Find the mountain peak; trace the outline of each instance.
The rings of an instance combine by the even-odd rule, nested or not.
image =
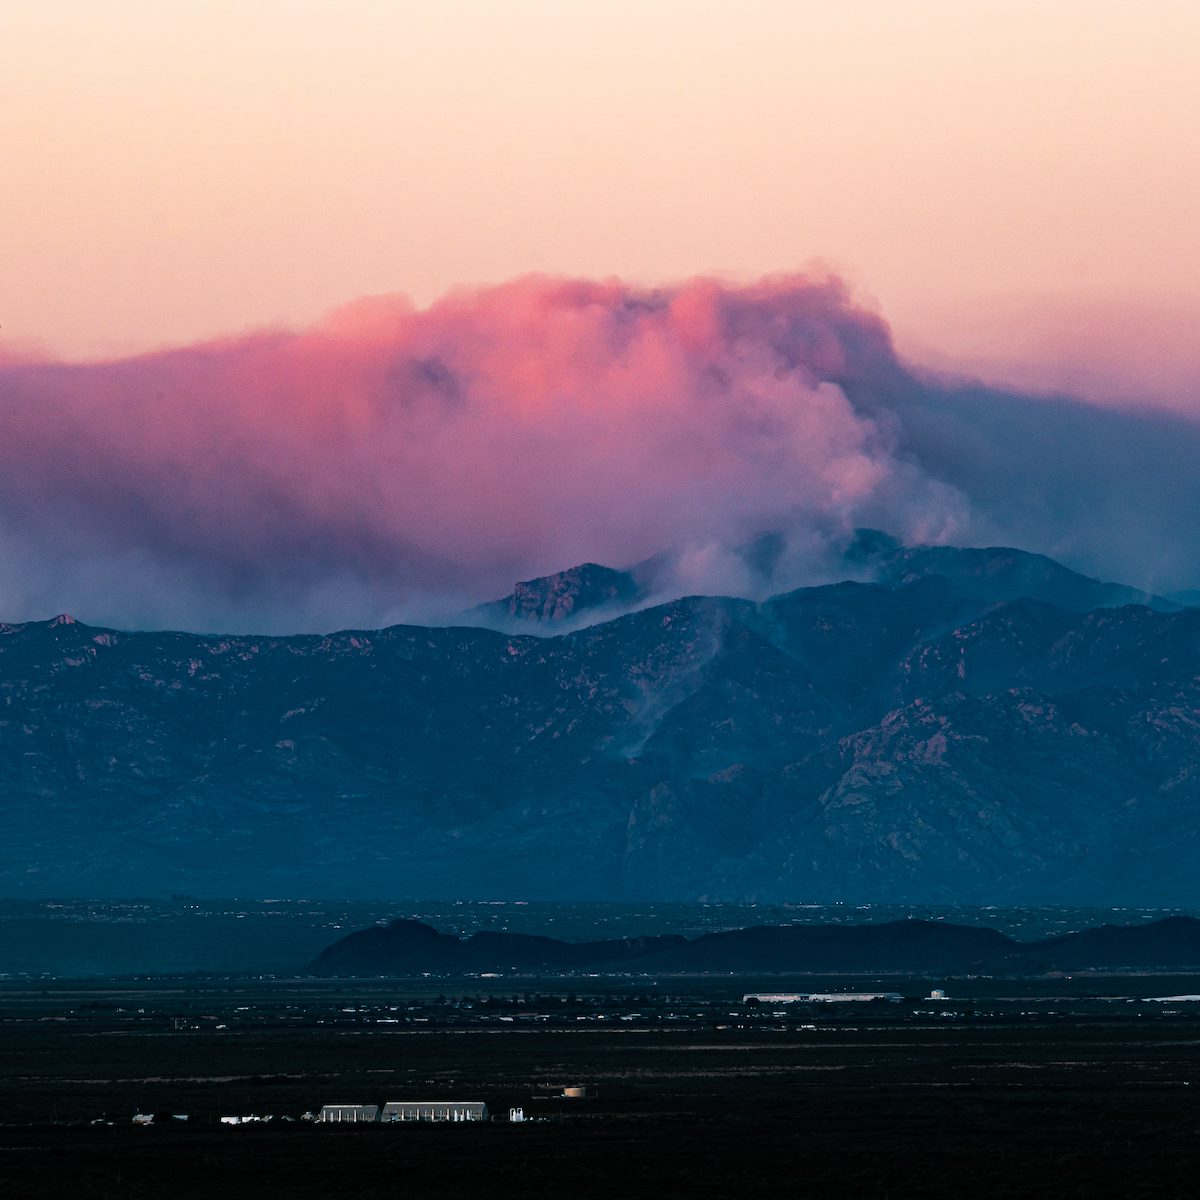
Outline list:
[[[947,580],[953,594],[962,598],[996,603],[1023,598],[1036,599],[1075,612],[1137,604],[1163,612],[1177,611],[1181,605],[1162,597],[1139,589],[1086,576],[1045,555],[1007,546],[963,547],[944,545],[904,546],[885,533],[860,529],[846,555],[846,561],[874,568],[876,581],[887,587],[901,587],[932,576]]]
[[[628,606],[640,599],[642,590],[633,574],[591,562],[586,562],[553,574],[519,582],[509,596],[479,607],[476,612],[487,618],[539,623],[557,623],[569,620],[588,612]]]

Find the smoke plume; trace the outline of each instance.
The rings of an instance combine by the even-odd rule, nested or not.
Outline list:
[[[86,621],[124,626],[293,632],[441,617],[506,592],[514,581],[591,559],[620,567],[671,550],[680,590],[755,593],[828,578],[853,528],[869,524],[906,542],[1009,543],[1055,555],[1083,570],[1154,589],[1193,586],[1199,581],[1200,427],[1181,416],[1108,409],[940,382],[899,362],[883,320],[856,304],[840,281],[791,276],[739,287],[703,278],[665,289],[531,277],[493,288],[454,292],[423,311],[398,298],[363,299],[304,332],[270,331],[108,363],[0,362],[0,617],[16,621],[69,610]],[[781,548],[764,567],[736,550],[771,532]]]

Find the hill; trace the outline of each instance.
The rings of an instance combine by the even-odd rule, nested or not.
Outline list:
[[[316,975],[358,976],[588,970],[670,974],[743,973],[978,972],[993,974],[1039,974],[1057,970],[1194,969],[1200,966],[1200,921],[1183,916],[1132,926],[1109,925],[1024,944],[991,929],[937,921],[909,920],[870,924],[764,926],[711,933],[688,940],[677,936],[574,943],[543,937],[493,932],[477,933],[465,939],[441,933],[419,921],[403,920],[346,935],[326,948],[309,968]]]

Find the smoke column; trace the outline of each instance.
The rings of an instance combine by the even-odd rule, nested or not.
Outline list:
[[[1088,572],[1155,589],[1200,583],[1200,549],[1191,522],[1200,505],[1200,428],[1186,419],[1144,410],[1111,410],[941,381],[898,361],[887,326],[836,279],[786,276],[741,286],[701,278],[669,289],[531,277],[488,289],[460,290],[419,311],[402,298],[362,299],[304,331],[270,331],[108,363],[0,362],[0,618],[21,621],[67,610],[90,622],[121,626],[290,632],[438,618],[508,591],[513,581],[592,559],[621,567],[662,551],[675,552],[680,590],[756,593],[827,579],[855,526],[877,526],[906,542],[1004,543],[1053,554]],[[735,551],[766,531],[778,534],[785,549],[762,578]]]

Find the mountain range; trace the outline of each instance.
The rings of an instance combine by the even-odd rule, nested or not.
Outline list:
[[[197,894],[957,902],[969,903],[1190,904],[1200,902],[1200,609],[1077,574],[1048,558],[1005,548],[898,547],[882,536],[863,536],[846,567],[857,579],[754,600],[691,596],[655,603],[652,575],[626,585],[594,564],[521,585],[503,616],[531,632],[405,626],[318,636],[268,637],[119,632],[67,619],[0,626],[0,784],[7,834],[0,848],[0,892],[45,895]],[[558,613],[597,622],[558,635]]]

